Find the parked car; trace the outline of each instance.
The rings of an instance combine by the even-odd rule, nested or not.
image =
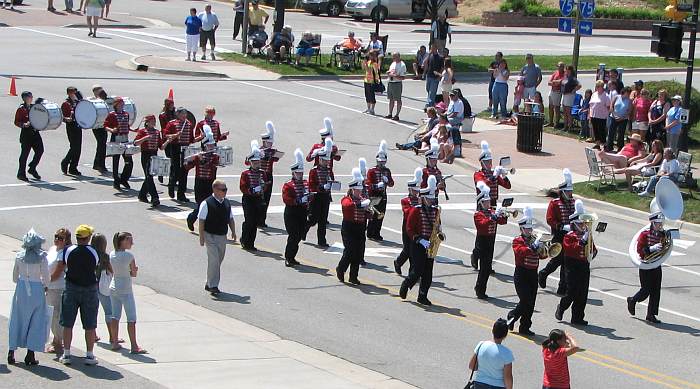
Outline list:
[[[302,8],[313,15],[318,15],[322,13],[328,14],[328,16],[335,17],[339,16],[344,10],[344,5],[343,1],[339,0],[302,0]]]
[[[418,24],[428,17],[427,12],[427,0],[381,0],[381,5],[378,5],[378,0],[348,0],[345,6],[345,12],[356,20],[360,21],[366,18],[383,21],[388,18],[393,19],[412,19]],[[457,5],[457,0],[446,0],[437,12],[442,15],[447,10],[448,17],[451,18],[458,16]]]

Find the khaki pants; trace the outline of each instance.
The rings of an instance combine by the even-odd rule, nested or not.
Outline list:
[[[58,344],[62,344],[62,337],[63,329],[59,323],[60,319],[61,310],[62,304],[62,299],[63,289],[48,289],[46,293],[46,304],[54,307],[53,311],[53,315],[51,319],[51,331]]]
[[[218,287],[220,280],[220,268],[224,258],[226,249],[227,239],[226,235],[216,235],[205,232],[205,243],[207,254],[208,263],[207,268],[207,280],[206,285],[211,288]]]

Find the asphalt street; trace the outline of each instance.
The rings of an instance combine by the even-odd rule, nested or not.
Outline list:
[[[343,81],[244,81],[168,76],[132,72],[115,67],[114,63],[135,54],[172,55],[183,48],[174,41],[126,31],[105,31],[100,39],[90,40],[82,29],[24,27],[2,29],[10,44],[4,55],[27,60],[5,62],[2,73],[22,75],[17,86],[54,101],[62,100],[65,87],[73,84],[86,94],[98,82],[110,93],[134,98],[140,115],[158,112],[169,88],[174,88],[176,104],[185,106],[200,118],[204,105],[215,104],[219,121],[234,135],[226,143],[234,148],[235,164],[218,171],[229,184],[231,198],[239,205],[238,179],[250,139],[257,138],[267,120],[273,120],[278,130],[277,148],[288,153],[276,167],[275,188],[266,229],[258,233],[259,254],[253,255],[231,243],[223,269],[222,289],[227,293],[217,301],[204,294],[205,254],[182,220],[189,207],[172,202],[161,192],[162,206],[156,211],[137,201],[135,191],[115,192],[108,177],[99,177],[90,168],[95,145],[91,133],[84,131],[81,167],[84,177],[79,180],[61,175],[58,164],[68,147],[64,128],[43,133],[46,152],[39,169],[44,181],[27,184],[16,181],[17,132],[10,122],[19,101],[15,97],[0,96],[0,116],[7,118],[3,132],[8,138],[0,146],[8,167],[0,171],[1,232],[18,238],[32,225],[47,236],[58,227],[89,223],[108,234],[124,229],[135,234],[134,252],[140,267],[138,282],[171,296],[184,299],[424,388],[458,388],[466,382],[468,357],[478,341],[489,337],[492,321],[507,314],[517,300],[512,283],[513,259],[509,241],[517,234],[517,225],[501,226],[495,253],[497,275],[489,280],[489,301],[477,301],[472,290],[477,274],[467,265],[474,238],[472,216],[474,200],[471,170],[455,165],[442,167],[444,173],[457,175],[448,184],[451,201],[444,201],[443,229],[448,237],[440,252],[430,297],[435,305],[429,309],[415,304],[415,290],[405,302],[396,296],[401,278],[393,273],[392,261],[400,248],[401,213],[397,206],[409,174],[424,161],[408,152],[389,151],[389,164],[398,185],[390,191],[390,206],[385,223],[383,244],[368,242],[367,267],[360,270],[361,287],[341,285],[333,273],[341,252],[339,200],[342,194],[335,194],[328,241],[334,246],[324,251],[315,246],[313,229],[298,256],[303,265],[293,270],[283,266],[285,234],[279,189],[288,176],[294,147],[305,151],[317,140],[323,117],[332,116],[338,145],[348,150],[334,170],[344,184],[360,156],[372,161],[380,139],[390,142],[407,140],[422,116],[424,92],[421,82],[406,82],[406,103],[400,124],[359,113],[365,108],[360,83]],[[539,293],[533,329],[538,335],[533,341],[514,335],[505,340],[516,356],[514,370],[516,387],[539,387],[543,366],[537,341],[556,326],[572,332],[585,350],[570,361],[573,387],[700,388],[700,372],[692,367],[700,329],[700,313],[697,307],[700,285],[698,235],[686,229],[665,269],[659,326],[651,326],[643,321],[645,306],[639,306],[636,320],[627,315],[624,299],[638,288],[637,270],[626,256],[629,242],[644,220],[611,208],[589,204],[609,224],[607,232],[594,236],[601,253],[592,265],[591,289],[586,317],[592,325],[582,328],[556,322],[553,316],[558,298],[552,293],[556,280],[550,277],[548,289]],[[159,17],[174,25],[177,13],[195,3],[172,1],[131,9],[145,17]],[[547,199],[531,187],[511,189],[517,207],[531,205],[542,227]],[[485,108],[485,84],[473,81],[461,85],[476,108]],[[179,31],[161,28],[138,31],[176,37]],[[133,189],[140,188],[141,164],[136,161]],[[300,19],[315,24],[316,18],[295,14]],[[382,114],[386,106],[382,97],[376,109]],[[669,78],[664,74],[639,77],[645,79]],[[236,218],[239,234],[242,217]]]

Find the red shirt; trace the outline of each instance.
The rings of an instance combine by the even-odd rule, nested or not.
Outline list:
[[[481,210],[474,213],[474,223],[476,227],[477,232],[477,236],[495,236],[496,234],[498,224],[502,225],[507,223],[507,218],[504,216],[497,217],[495,221],[492,218],[493,212],[489,211],[485,211]]]
[[[140,145],[142,152],[157,152],[164,142],[159,131],[155,128],[149,129],[143,128],[138,130],[134,141],[137,141],[145,137],[150,135],[151,136]]]
[[[261,170],[257,170],[249,169],[242,172],[239,183],[239,188],[242,193],[246,195],[253,195],[262,196],[265,189],[266,184],[267,180],[267,174]],[[258,186],[262,186],[262,190],[258,192],[254,192],[253,189]]]
[[[588,261],[584,254],[584,250],[585,246],[581,244],[581,239],[583,234],[579,235],[576,231],[571,231],[565,235],[562,243],[564,255],[571,258],[582,261]],[[594,242],[591,248],[591,252],[595,252],[596,250]],[[591,239],[591,236],[589,232],[589,239]]]
[[[214,141],[217,142],[227,139],[227,136],[221,136],[220,123],[213,119],[206,119],[206,118],[198,122],[194,130],[194,138],[198,138],[203,135],[203,125],[209,125],[211,129],[214,136]]]
[[[437,207],[431,207],[417,206],[410,209],[406,222],[406,231],[411,240],[415,240],[419,237],[429,240],[432,234],[437,216]]]
[[[564,225],[569,224],[569,217],[575,210],[575,201],[573,198],[566,201],[559,199],[555,199],[551,200],[547,208],[546,217],[547,224],[551,227],[552,231],[558,231],[562,229]]]
[[[61,108],[63,117],[66,118],[70,118],[71,122],[75,120],[74,114],[75,108],[77,105],[78,101],[76,100],[67,99],[62,103]],[[66,119],[64,119],[64,122],[67,122]]]
[[[128,112],[124,111],[119,112],[113,111],[107,115],[103,126],[111,128],[117,129],[118,133],[115,135],[128,135],[130,129],[129,120],[129,116]]]
[[[521,235],[513,239],[512,248],[514,253],[515,261],[515,265],[529,269],[537,269],[539,265],[539,257],[538,253],[530,248],[522,235]]]
[[[552,352],[549,348],[543,348],[542,352],[544,365],[543,386],[559,389],[570,389],[570,381],[567,356],[564,348],[561,347]]]
[[[20,128],[24,128],[24,124],[29,123],[29,107],[22,104],[17,108],[14,121],[15,126],[19,127]]]
[[[195,167],[195,177],[201,179],[212,180],[216,179],[217,168],[219,160],[219,156],[212,153],[206,157],[202,157],[202,155],[196,155],[184,163],[185,170],[189,170]]]
[[[403,214],[403,224],[405,225],[409,213],[412,208],[420,204],[420,198],[416,196],[410,196],[410,195],[401,199],[401,201],[400,201]]]
[[[342,198],[341,202],[343,217],[343,221],[347,221],[352,222],[358,224],[365,224],[370,215],[370,213],[367,208],[360,207],[360,203],[367,198],[362,197],[356,198],[350,196],[346,196]]]
[[[652,100],[648,98],[636,97],[633,103],[635,111],[635,120],[641,122],[649,122],[648,115],[651,106]]]
[[[169,122],[168,123],[163,131],[164,136],[180,133],[179,137],[173,142],[175,143],[184,146],[191,144],[194,140],[194,135],[192,129],[192,125],[190,121],[186,119],[183,122],[178,119],[174,119]]]
[[[296,180],[292,179],[285,183],[282,188],[282,198],[285,205],[290,206],[301,206],[308,207],[309,202],[301,203],[302,197],[306,194],[308,194],[309,188],[308,181],[304,180]]]
[[[367,171],[367,177],[364,185],[368,187],[370,196],[382,196],[386,191],[386,187],[394,187],[394,181],[392,177],[391,172],[388,168],[385,167],[381,168],[377,167],[373,167]],[[380,182],[384,184],[381,188],[377,186]]]
[[[334,175],[331,169],[324,167],[320,166],[316,166],[310,170],[309,175],[309,187],[311,192],[318,192],[325,193],[330,192],[323,188],[323,185],[329,182],[334,180]]]
[[[317,149],[323,148],[325,146],[325,142],[320,142],[322,143],[317,143],[313,145],[306,158],[307,163],[314,160],[314,166],[317,166],[319,163],[319,157],[312,157],[313,152]],[[333,145],[331,154],[332,158],[329,162],[329,166],[332,170],[333,165],[333,161],[339,161],[341,158],[341,156],[337,154],[338,150],[336,146]]]
[[[549,80],[550,82],[557,81],[562,81],[565,77],[565,72],[560,72],[557,70],[551,75]],[[551,85],[551,88],[552,92],[561,93],[561,83],[556,83],[555,85]]]
[[[499,196],[499,186],[503,186],[506,190],[511,188],[511,184],[508,178],[506,177],[499,176],[495,179],[493,179],[493,171],[485,171],[482,169],[474,173],[473,177],[475,185],[480,181],[484,181],[488,185],[490,189],[490,199],[493,201],[497,201]],[[476,193],[479,194],[479,189],[476,187]]]
[[[649,255],[648,248],[660,242],[664,234],[663,232],[659,232],[648,230],[646,230],[641,232],[638,238],[636,250],[640,258],[644,258]]]
[[[624,156],[628,159],[629,159],[638,155],[639,155],[641,150],[642,150],[642,146],[641,142],[628,142],[628,143],[624,145],[622,149],[619,152],[619,154]]]
[[[165,111],[160,113],[159,116],[159,120],[161,131],[164,131],[168,123],[176,118],[174,109],[173,111]]]

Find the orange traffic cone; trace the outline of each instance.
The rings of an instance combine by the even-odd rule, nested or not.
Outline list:
[[[174,93],[172,88],[170,88],[169,91],[168,95],[168,99],[174,101]]]
[[[14,76],[11,78],[11,82],[9,92],[8,94],[11,96],[17,96],[16,87],[16,79]]]

